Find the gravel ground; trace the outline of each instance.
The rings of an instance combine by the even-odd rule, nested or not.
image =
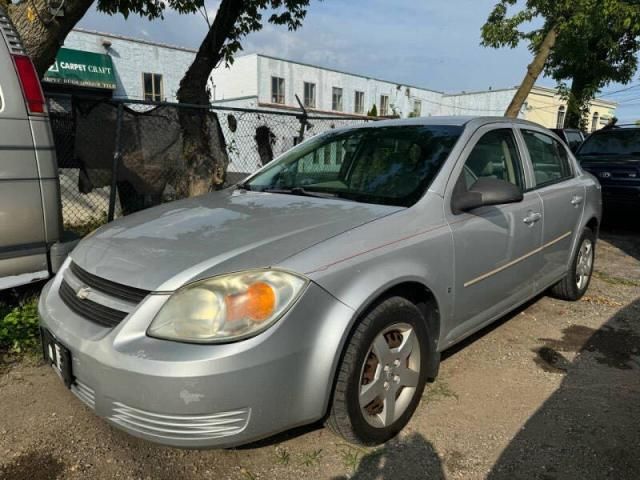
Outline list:
[[[66,390],[50,368],[30,359],[0,370],[0,478],[33,480],[57,478],[214,479],[439,479],[640,479],[640,233],[609,230],[598,245],[595,277],[588,293],[579,303],[567,303],[542,296],[445,354],[438,381],[429,386],[414,418],[399,438],[378,449],[361,449],[346,444],[318,425],[298,430],[241,449],[227,450],[187,451],[162,447],[128,436],[98,419]]]

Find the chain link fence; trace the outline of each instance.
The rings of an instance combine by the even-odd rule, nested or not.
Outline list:
[[[296,112],[220,107],[198,107],[175,104],[56,95],[49,95],[48,100],[51,122],[58,160],[64,225],[66,229],[84,235],[98,226],[117,217],[159,204],[188,196],[188,191],[179,184],[186,174],[183,151],[183,124],[195,121],[199,128],[205,128],[210,150],[222,158],[228,158],[227,172],[219,172],[226,186],[237,183],[304,139],[331,129],[360,124],[372,120],[361,117],[309,115],[304,111]]]

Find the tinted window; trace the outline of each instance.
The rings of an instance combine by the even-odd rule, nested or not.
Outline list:
[[[529,152],[534,171],[536,186],[541,186],[559,181],[572,176],[572,172],[569,163],[568,155],[565,147],[559,142],[547,135],[532,131],[527,130],[523,130],[522,133]]]
[[[478,178],[483,177],[495,178],[509,182],[524,189],[521,163],[512,129],[498,129],[485,134],[476,144],[465,163],[463,173],[465,186],[469,189]]]
[[[462,126],[406,126],[402,127],[385,127],[361,128],[340,132],[332,132],[315,137],[288,152],[245,184],[250,190],[267,191],[272,189],[289,191],[294,194],[302,189],[306,192],[323,193],[361,202],[408,206],[416,202],[432,182],[461,134]]]
[[[615,155],[636,154],[640,153],[640,129],[611,129],[607,130],[601,130],[593,134],[587,138],[580,149],[580,155]]]
[[[579,147],[583,140],[582,135],[578,132],[566,132],[566,134],[569,146],[571,150],[575,152],[575,150]]]

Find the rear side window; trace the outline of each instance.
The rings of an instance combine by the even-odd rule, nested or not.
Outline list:
[[[572,171],[569,162],[567,151],[561,143],[549,136],[538,132],[527,130],[521,130],[528,149],[533,167],[536,184],[537,187],[554,183],[572,177]]]
[[[524,187],[521,163],[512,129],[498,129],[486,133],[476,144],[467,159],[462,173],[467,190],[471,187],[477,179],[482,177],[495,178],[509,182],[523,189]]]

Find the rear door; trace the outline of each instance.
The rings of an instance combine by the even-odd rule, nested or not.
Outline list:
[[[578,229],[584,206],[585,187],[575,180],[575,172],[566,146],[541,129],[533,127],[520,127],[519,131],[526,149],[534,183],[532,190],[540,196],[543,206],[543,234],[541,250],[542,267],[536,279],[540,289],[562,278],[568,269],[573,243],[579,235]]]
[[[23,273],[47,270],[46,247],[40,179],[30,124],[20,85],[11,55],[23,53],[20,43],[12,43],[10,52],[7,39],[9,35],[9,25],[0,8],[0,233],[0,289],[3,285],[2,277],[19,275]]]
[[[542,240],[542,203],[537,193],[532,191],[525,193],[522,202],[478,208],[468,212],[454,213],[450,207],[454,189],[469,188],[480,177],[496,178],[513,183],[526,191],[530,181],[517,142],[515,132],[510,124],[501,123],[482,127],[475,133],[465,149],[448,185],[446,216],[452,232],[455,256],[455,296],[454,327],[447,338],[448,343],[458,340],[531,296],[534,288],[533,278],[540,267],[540,258],[536,253]]]

